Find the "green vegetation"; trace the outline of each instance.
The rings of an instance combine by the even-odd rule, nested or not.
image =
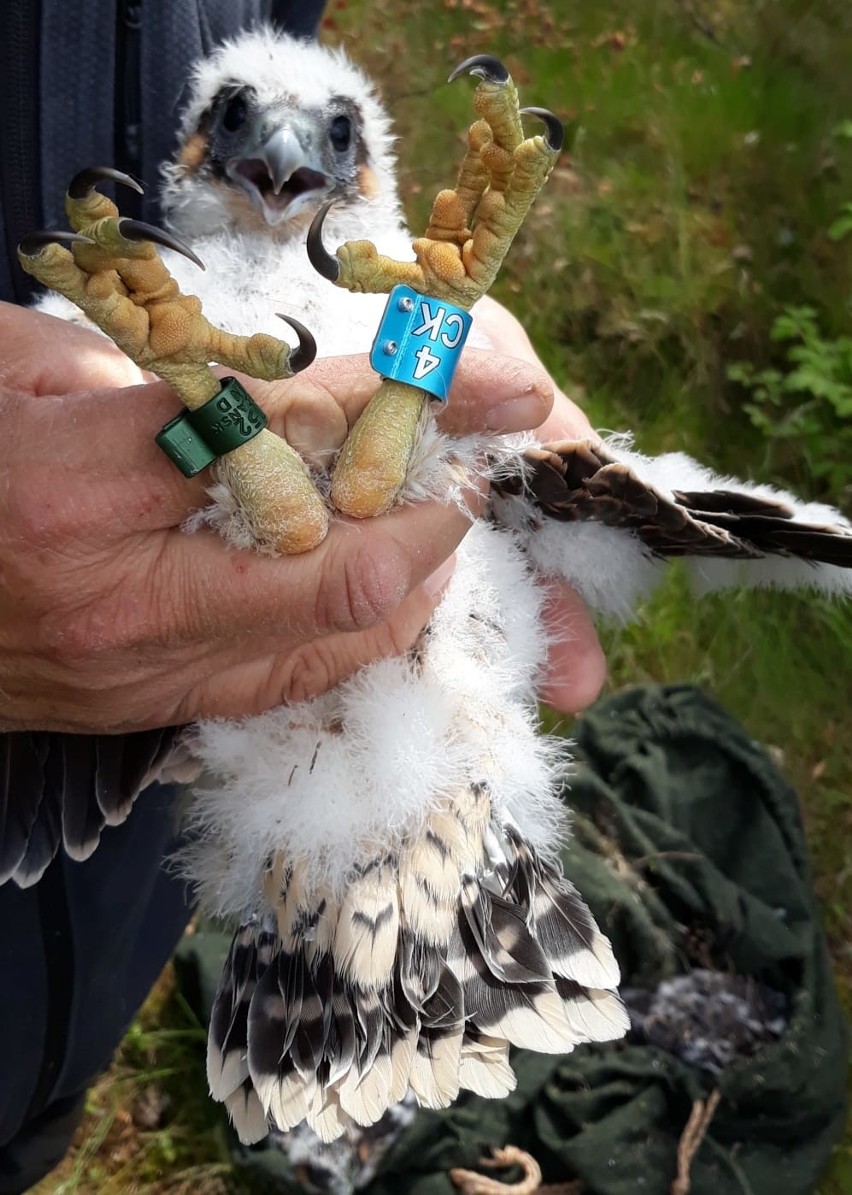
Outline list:
[[[728,367],[727,377],[752,391],[753,398],[743,405],[754,425],[767,438],[769,449],[785,441],[800,452],[814,478],[827,483],[830,490],[841,495],[849,477],[849,462],[852,455],[852,337],[845,335],[826,340],[818,325],[818,314],[812,307],[789,307],[773,321],[771,340],[787,344],[787,370],[772,366],[758,370],[749,362],[736,363]]]
[[[521,317],[551,371],[600,428],[632,429],[644,450],[685,449],[718,468],[786,485],[811,496],[849,504],[852,395],[852,117],[852,9],[846,0],[614,0],[604,5],[540,0],[442,0],[415,6],[399,0],[331,0],[326,37],[344,43],[375,77],[397,121],[403,192],[413,228],[421,227],[435,190],[452,179],[470,117],[470,84],[442,85],[452,66],[469,54],[488,50],[505,58],[529,103],[550,107],[573,122],[573,149],[561,161],[502,272],[495,294]],[[640,681],[694,681],[714,694],[772,749],[802,796],[817,880],[844,1000],[852,1012],[852,770],[849,757],[849,676],[852,630],[849,614],[825,601],[760,592],[695,602],[678,571],[632,627],[605,632],[613,689]],[[109,1078],[96,1089],[80,1149],[43,1192],[189,1191],[210,1195],[242,1189],[228,1172],[223,1135],[204,1095],[202,1031],[171,997],[159,998],[133,1029]],[[839,1195],[852,1189],[852,1143],[848,1138],[820,1195]],[[151,1131],[131,1125],[140,1094],[153,1087],[167,1101]]]

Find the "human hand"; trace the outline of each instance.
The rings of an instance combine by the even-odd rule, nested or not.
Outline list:
[[[591,616],[579,595],[564,582],[555,580],[547,583],[549,598],[545,614],[551,637],[547,669],[541,688],[542,699],[563,712],[574,713],[584,709],[596,699],[605,683],[607,670],[606,661]],[[487,295],[473,309],[476,329],[493,345],[494,351],[530,363],[540,369],[544,368],[521,324],[509,311]],[[534,431],[542,443],[567,439],[597,438],[583,411],[552,383],[554,392],[553,406],[547,417]]]
[[[430,617],[448,573],[441,567],[464,536],[470,521],[455,507],[429,504],[407,507],[367,523],[335,523],[323,545],[305,556],[275,559],[230,550],[211,532],[186,536],[179,528],[190,512],[205,504],[205,478],[185,479],[153,444],[152,433],[177,412],[175,399],[165,384],[145,381],[139,370],[102,336],[30,310],[0,304],[0,412],[5,432],[0,444],[0,727],[114,733],[187,722],[203,716],[241,716],[321,693],[367,661],[408,649]],[[251,386],[270,415],[271,425],[300,451],[335,450],[375,388],[375,375],[361,357],[322,360],[290,382]],[[483,354],[470,354],[460,368],[451,403],[441,419],[448,431],[519,430],[540,424],[551,406],[551,385],[539,369]]]

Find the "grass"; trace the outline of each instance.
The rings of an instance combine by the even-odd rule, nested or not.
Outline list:
[[[462,57],[485,50],[504,56],[529,103],[548,106],[568,118],[575,139],[509,257],[494,292],[522,318],[551,371],[600,427],[632,428],[648,452],[683,447],[715,466],[826,497],[794,444],[768,441],[744,413],[745,394],[727,379],[727,366],[743,359],[760,368],[778,360],[770,325],[786,303],[816,307],[826,336],[849,331],[852,267],[849,243],[830,241],[826,230],[852,196],[852,144],[834,131],[852,116],[851,8],[840,0],[630,0],[566,5],[554,0],[434,0],[428,5],[330,0],[325,37],[344,43],[377,80],[398,124],[402,190],[413,227],[421,226],[436,189],[450,180],[469,118],[470,84],[441,82]],[[852,1013],[852,775],[848,744],[848,666],[852,651],[849,613],[818,600],[749,593],[695,604],[677,570],[628,629],[604,632],[611,668],[610,691],[638,681],[695,681],[714,693],[761,741],[771,744],[802,797],[818,889],[845,1007]],[[96,1087],[76,1151],[39,1192],[257,1192],[229,1170],[220,1121],[205,1099],[202,1031],[165,979],[130,1032],[108,1076]],[[820,1195],[842,1195],[852,1189],[852,1137],[847,1137]]]

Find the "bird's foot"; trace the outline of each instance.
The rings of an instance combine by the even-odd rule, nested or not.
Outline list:
[[[322,223],[329,205],[322,209],[313,223],[308,241],[309,256],[318,270],[335,283],[354,292],[388,292],[399,284],[467,311],[488,290],[531,205],[549,175],[562,147],[562,127],[555,115],[542,109],[520,109],[516,89],[505,67],[494,57],[482,55],[464,61],[451,75],[451,81],[464,72],[480,78],[473,102],[479,119],[470,127],[468,148],[454,189],[441,191],[435,200],[425,236],[414,241],[415,262],[401,263],[380,254],[370,241],[347,242],[332,257],[322,245]],[[403,484],[424,419],[424,395],[411,386],[387,379],[350,434],[336,465],[331,494],[335,508],[360,518],[380,513],[392,505]],[[525,138],[521,118],[526,111],[542,119],[546,134]]]
[[[18,251],[23,270],[73,302],[137,364],[168,382],[191,413],[219,397],[222,383],[209,367],[211,360],[264,380],[288,377],[312,362],[316,349],[311,334],[291,319],[301,341],[297,350],[269,335],[235,336],[211,324],[203,315],[199,298],[183,294],[156,250],[156,244],[181,254],[204,267],[192,251],[164,231],[121,216],[115,204],[96,190],[96,183],[107,178],[141,191],[133,179],[109,168],[94,168],[75,175],[66,197],[66,210],[73,232],[37,232],[24,239]],[[326,508],[298,454],[279,437],[265,428],[221,457],[217,466],[260,547],[285,553],[303,552],[317,545],[324,537],[329,523]]]
[[[309,238],[309,253],[317,268],[338,285],[355,292],[384,293],[401,284],[468,309],[486,293],[530,207],[548,177],[562,148],[563,132],[560,121],[551,113],[537,108],[520,109],[516,89],[505,67],[496,58],[481,55],[468,59],[453,71],[450,82],[465,72],[480,77],[473,104],[479,117],[469,129],[468,148],[454,189],[440,191],[434,202],[426,234],[413,242],[416,262],[399,262],[378,253],[371,241],[351,241],[338,248],[335,258],[323,248],[321,236],[322,224],[331,204],[324,205],[314,221]],[[521,118],[524,113],[534,114],[545,122],[546,134],[524,137]]]

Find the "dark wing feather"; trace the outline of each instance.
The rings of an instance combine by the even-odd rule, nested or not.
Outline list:
[[[61,756],[62,782],[50,795],[58,794],[62,823],[62,840],[66,851],[71,858],[79,862],[89,858],[97,846],[106,820],[98,800],[98,758],[97,739],[86,736],[63,735],[56,755]],[[115,752],[106,750],[102,753],[108,759],[115,757]],[[91,785],[85,782],[91,776]]]
[[[56,855],[62,839],[61,808],[58,801],[46,796],[40,802],[36,820],[30,832],[25,853],[11,877],[13,882],[22,888],[30,887],[38,882]]]
[[[841,529],[814,525],[804,525],[796,520],[794,513],[782,503],[728,491],[718,491],[713,493],[675,492],[676,500],[688,506],[696,518],[709,525],[728,530],[755,545],[762,554],[782,554],[852,569],[852,535],[842,533]]]
[[[26,855],[45,789],[45,765],[47,754],[47,737],[44,733],[17,732],[0,735],[0,883],[4,883],[15,875]]]
[[[127,816],[139,792],[155,779],[175,744],[181,728],[167,728],[113,736],[76,735],[42,732],[16,732],[0,736],[0,884],[11,878],[23,888],[37,882],[61,845],[72,859],[83,861],[96,849],[103,826],[120,824]]]
[[[561,521],[593,521],[634,532],[650,551],[662,557],[701,556],[753,559],[768,555],[790,556],[846,568],[852,567],[852,534],[842,526],[831,527],[802,523],[784,502],[721,488],[713,491],[675,491],[670,499],[639,478],[626,463],[619,462],[605,447],[585,441],[567,441],[527,450],[524,457],[529,468],[525,478],[518,473],[494,482],[495,493],[509,497],[526,496],[543,516]]]

